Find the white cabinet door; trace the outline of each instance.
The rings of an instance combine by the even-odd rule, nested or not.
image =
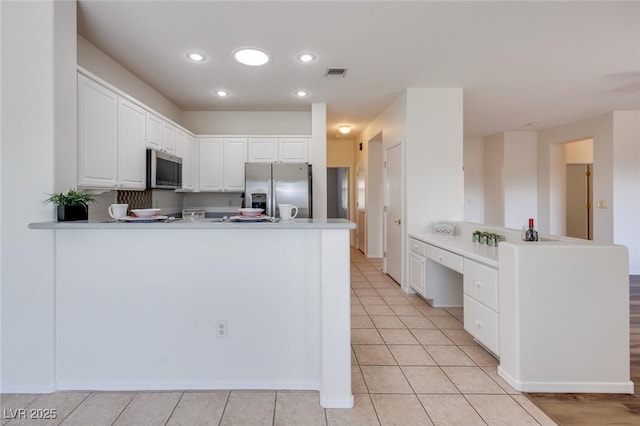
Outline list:
[[[307,138],[287,138],[278,140],[278,151],[279,161],[286,162],[308,162],[308,148],[309,142]]]
[[[414,289],[420,294],[424,296],[425,292],[425,258],[414,253],[410,252],[409,255],[409,285]]]
[[[224,171],[224,190],[240,192],[244,191],[244,170],[247,159],[247,140],[238,138],[239,139],[228,139],[224,140],[224,163],[223,167]]]
[[[249,138],[248,143],[248,162],[274,162],[278,161],[278,140],[274,138]]]
[[[168,153],[175,155],[176,147],[176,128],[168,122],[163,121],[162,126],[162,150]]]
[[[198,140],[199,146],[199,155],[200,159],[199,164],[199,189],[202,191],[222,191],[224,186],[223,177],[223,152],[224,140],[219,138],[202,138]]]
[[[182,159],[182,189],[189,190],[193,190],[193,169],[194,171],[193,162],[193,138],[188,135],[184,132],[178,129],[176,132],[176,155]]]
[[[146,113],[144,109],[123,98],[119,98],[118,103],[118,177],[119,187],[125,189],[145,189],[146,184]]]
[[[79,74],[78,81],[78,186],[85,187],[115,187],[117,179],[117,152],[118,136],[117,131],[118,109],[118,96],[114,92]]]
[[[162,146],[162,134],[163,120],[151,113],[147,113],[147,147],[159,150],[161,150]]]

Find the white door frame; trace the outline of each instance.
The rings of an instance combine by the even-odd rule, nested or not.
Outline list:
[[[361,251],[366,255],[367,253],[367,237],[366,214],[366,187],[367,183],[366,174],[366,162],[363,160],[357,163],[355,169],[355,204],[355,211],[356,233],[356,239],[355,244],[357,249]],[[360,209],[359,202],[360,190],[358,187],[360,176],[363,179],[365,187],[362,192],[363,194],[365,204],[363,222],[365,223],[360,223]],[[361,238],[363,243],[363,247],[360,247]]]

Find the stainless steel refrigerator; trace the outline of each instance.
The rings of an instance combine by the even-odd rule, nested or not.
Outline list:
[[[279,217],[278,204],[292,204],[299,208],[297,218],[312,218],[312,188],[311,165],[307,163],[245,163],[245,207],[259,206],[263,203],[267,216]]]

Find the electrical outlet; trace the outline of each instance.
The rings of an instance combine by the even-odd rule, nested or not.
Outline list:
[[[216,331],[216,337],[219,338],[225,338],[227,337],[228,329],[228,325],[227,320],[217,320]]]

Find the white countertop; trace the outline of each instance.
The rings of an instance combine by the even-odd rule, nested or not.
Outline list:
[[[487,245],[472,241],[472,236],[469,229],[474,228],[473,224],[472,226],[465,229],[458,235],[450,236],[435,234],[429,231],[410,233],[409,236],[421,241],[455,253],[465,257],[493,267],[498,267],[499,253],[499,246],[493,247]],[[519,237],[519,231],[505,228],[490,228],[507,237],[507,241],[500,242],[499,244],[510,244],[541,247],[544,246],[556,246],[560,245],[568,247],[572,246],[581,247],[588,245],[599,245],[592,241],[566,237],[542,235],[540,237],[540,241],[532,242],[522,241]],[[484,228],[482,224],[474,227],[476,228]]]
[[[333,230],[345,229],[350,230],[356,228],[356,224],[344,219],[296,219],[288,221],[268,222],[222,222],[209,219],[192,220],[188,219],[180,219],[168,222],[163,221],[151,222],[129,222],[95,221],[42,222],[29,224],[29,229],[60,230],[116,229],[316,229]]]
[[[421,241],[455,253],[465,257],[496,268],[498,267],[498,247],[491,247],[487,245],[473,242],[471,235],[467,235],[447,236],[435,234],[428,232],[412,233],[408,236]]]

